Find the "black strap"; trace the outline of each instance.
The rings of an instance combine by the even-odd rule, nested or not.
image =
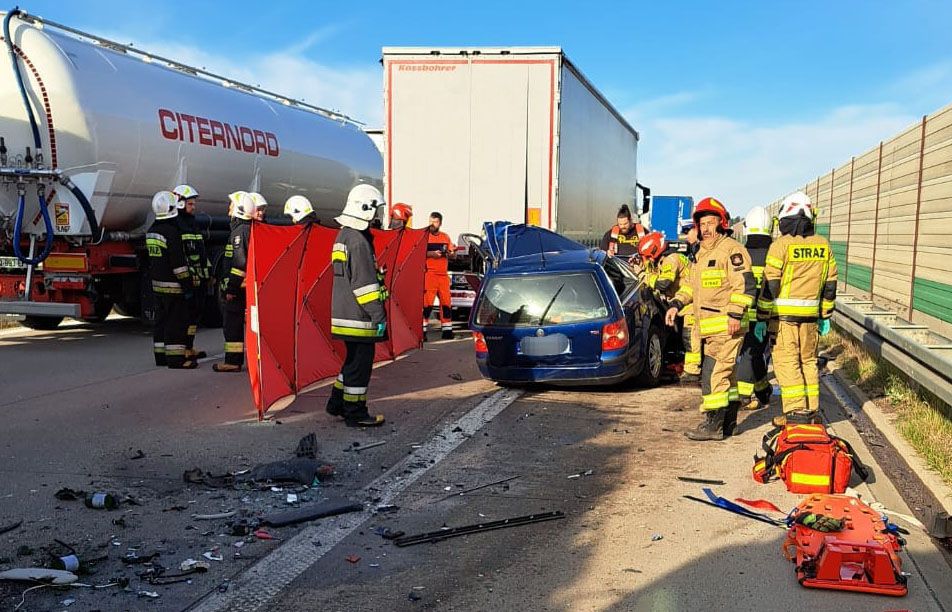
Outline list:
[[[836,441],[842,444],[846,449],[852,460],[852,467],[864,483],[869,478],[869,471],[859,458],[850,444],[845,440],[835,436],[830,436]]]

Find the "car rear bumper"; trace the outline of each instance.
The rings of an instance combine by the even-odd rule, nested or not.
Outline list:
[[[498,383],[509,384],[518,384],[537,383],[553,385],[610,385],[624,381],[637,373],[637,369],[631,367],[625,355],[619,357],[603,360],[596,364],[577,366],[515,367],[498,367],[489,365],[487,357],[477,357],[478,368],[484,377]]]

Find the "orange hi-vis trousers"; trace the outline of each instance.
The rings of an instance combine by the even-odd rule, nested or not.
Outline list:
[[[451,283],[449,274],[436,274],[426,273],[425,279],[423,322],[423,330],[425,334],[428,330],[428,323],[433,307],[435,299],[439,298],[441,330],[445,331],[453,331],[450,287]]]

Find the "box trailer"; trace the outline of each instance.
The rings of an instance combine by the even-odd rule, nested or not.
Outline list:
[[[410,203],[416,215],[414,226],[424,225],[431,210],[443,212],[445,229],[453,238],[463,233],[478,233],[484,221],[502,220],[529,223],[556,231],[585,244],[594,245],[613,224],[618,206],[628,204],[636,214],[638,133],[557,47],[469,48],[388,48],[383,48],[385,115],[384,144],[384,178],[387,203]]]

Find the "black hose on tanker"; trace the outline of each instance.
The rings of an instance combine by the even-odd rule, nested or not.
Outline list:
[[[30,102],[10,31],[10,20],[15,16],[25,15],[17,6],[5,14],[3,22],[3,35],[10,57],[12,66],[23,103],[31,127],[37,159],[41,159],[42,145],[39,128]],[[25,196],[21,191],[18,201],[18,208],[12,240],[15,254],[19,260],[28,265],[36,265],[44,261],[51,251],[53,242],[53,229],[46,201],[40,188],[38,192],[40,209],[46,228],[46,243],[43,250],[39,256],[31,258],[22,256],[20,245],[23,217],[25,213]],[[73,194],[82,208],[89,224],[95,245],[102,241],[104,235],[100,228],[93,209],[85,195],[69,178],[61,174],[54,167],[53,172],[56,179]],[[37,174],[29,168],[22,171],[25,177]]]
[[[3,34],[10,57],[12,65],[19,89],[29,120],[34,140],[34,145],[37,153],[41,152],[42,146],[39,129],[32,107],[29,100],[12,39],[9,26],[11,18],[22,14],[18,7],[14,7],[13,9],[7,12],[3,22]]]

